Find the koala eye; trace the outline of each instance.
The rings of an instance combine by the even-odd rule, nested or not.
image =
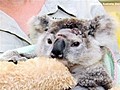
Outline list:
[[[74,42],[70,45],[73,47],[75,47],[79,46],[80,43],[78,42]]]
[[[47,40],[48,44],[52,44],[52,40],[50,38],[48,39]]]

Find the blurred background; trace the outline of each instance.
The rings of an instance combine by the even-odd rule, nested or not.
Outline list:
[[[38,14],[38,11],[39,13],[41,9],[45,1],[46,0],[0,0],[0,10],[4,11],[6,13],[15,19],[16,21],[19,25],[22,30],[27,34],[29,33],[28,30],[27,23],[26,23],[30,18],[31,17]],[[120,47],[120,0],[100,0],[100,1],[103,5],[107,12],[115,18],[117,25],[117,27],[116,34],[119,45]]]
[[[107,12],[112,16],[113,16],[116,21],[117,25],[117,27],[116,34],[119,45],[119,49],[120,47],[120,0],[100,0],[100,1],[103,5]]]

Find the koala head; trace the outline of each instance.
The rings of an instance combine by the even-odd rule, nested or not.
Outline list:
[[[65,19],[57,21],[52,23],[48,31],[43,33],[39,40],[38,45],[39,49],[37,49],[38,55],[38,56],[43,55],[54,58],[58,58],[58,59],[66,61],[73,64],[77,64],[84,65],[88,66],[93,64],[99,61],[103,58],[103,53],[104,55],[103,48],[102,50],[101,46],[105,45],[100,43],[107,43],[105,36],[108,36],[110,39],[112,32],[113,28],[112,21],[109,17],[105,16],[98,16],[91,20],[80,20],[72,18],[70,19]],[[103,42],[104,41],[106,42]]]
[[[32,17],[30,21],[29,22],[30,26],[36,31],[39,33],[44,33],[42,32],[47,31],[49,26],[51,22],[50,18],[46,15],[42,16],[36,16]]]
[[[91,36],[86,38],[83,38],[82,35],[81,31],[75,28],[71,29],[67,28],[59,30],[57,33],[46,32],[42,34],[42,37],[41,35],[38,41],[37,52],[38,57],[39,56],[45,56],[54,58],[58,58],[58,59],[66,61],[70,63],[75,64],[85,65],[87,66],[97,62],[102,58],[102,52],[98,42],[93,38]]]

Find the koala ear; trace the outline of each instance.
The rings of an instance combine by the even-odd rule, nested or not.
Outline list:
[[[32,31],[35,31],[39,33],[43,33],[45,30],[46,32],[52,20],[46,15],[42,16],[34,16],[30,19],[28,23],[31,31],[32,28]]]
[[[107,15],[102,15],[104,16],[98,16],[96,17],[92,20],[91,21],[90,25],[93,26],[89,29],[93,28],[94,35],[95,39],[99,42],[101,46],[105,46],[111,49],[113,52],[116,58],[119,58],[118,51],[119,53],[118,49],[119,51],[117,41],[115,34],[115,29],[116,31],[115,26],[115,22],[111,17]]]
[[[52,20],[46,15],[42,16],[34,16],[30,19],[28,23],[29,29],[29,36],[33,43],[36,43],[37,40],[40,35],[46,31],[47,31],[52,22]]]
[[[96,34],[100,34],[104,33],[109,34],[113,34],[115,29],[115,27],[114,20],[108,15],[101,15],[103,16],[98,16],[96,17],[92,20],[90,20],[89,33],[87,33],[95,36]]]

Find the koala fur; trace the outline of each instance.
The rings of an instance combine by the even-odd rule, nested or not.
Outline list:
[[[74,40],[72,41],[78,40],[78,42],[81,37],[83,42],[80,42],[82,47],[78,49],[72,48],[74,49],[65,50],[64,49],[62,53],[68,53],[68,55],[63,54],[63,60],[60,59],[60,61],[64,63],[69,69],[70,71],[73,75],[78,81],[78,86],[75,86],[83,89],[81,90],[107,90],[111,88],[112,86],[112,81],[110,77],[107,72],[103,63],[104,57],[104,48],[101,48],[101,46],[110,48],[113,52],[117,52],[119,51],[114,49],[114,43],[117,49],[117,45],[114,33],[114,26],[113,21],[110,17],[106,16],[98,16],[91,20],[79,20],[74,18],[61,20],[54,22],[53,22],[49,28],[48,32],[44,32],[42,38],[40,36],[40,38],[38,42],[39,47],[37,55],[40,56],[44,56],[51,57],[51,53],[55,43],[58,41],[56,40],[60,38],[64,39],[65,43],[71,39]],[[75,32],[76,35],[71,36],[69,29],[74,29],[78,32]],[[49,37],[53,43],[49,48],[49,44],[46,44]],[[77,35],[77,33],[79,33],[82,36]],[[43,42],[44,44],[46,46],[43,46]],[[74,32],[74,30],[73,30],[73,34]],[[60,43],[56,44],[59,45],[59,44]],[[67,36],[67,41],[66,39]],[[100,88],[103,87],[102,89]]]
[[[37,40],[38,38],[41,34],[42,33],[45,31],[47,31],[52,22],[52,20],[46,15],[42,16],[41,17],[39,16],[33,16],[29,21],[29,23],[28,21],[30,35],[29,36],[33,43],[37,43]]]
[[[109,16],[107,15],[103,15],[101,16],[96,16],[94,19],[90,20],[79,20],[75,18],[60,20],[52,23],[50,31],[55,32],[63,28],[77,28],[82,32],[84,37],[87,35],[91,35],[92,36],[99,42],[100,42],[101,47],[102,46],[105,46],[111,49],[113,52],[115,56],[115,57],[116,60],[120,59],[120,55],[117,41],[115,34],[115,24],[114,20]]]
[[[36,43],[38,38],[43,32],[47,30],[53,33],[55,33],[59,30],[63,28],[63,29],[66,28],[77,28],[84,34],[81,34],[85,37],[87,35],[95,36],[94,37],[98,42],[100,42],[101,46],[105,46],[109,48],[113,51],[116,60],[120,59],[120,58],[117,40],[115,34],[115,23],[113,19],[108,15],[96,16],[94,19],[90,20],[80,20],[76,18],[63,19],[61,20],[55,21],[50,19],[49,16],[45,15],[46,16],[37,16],[33,17],[30,21],[30,37],[34,43]]]
[[[37,18],[33,20],[32,26],[33,31],[35,31],[35,33],[40,32],[40,36],[38,40],[36,52],[37,56],[43,56],[55,58],[58,58],[60,62],[61,62],[67,66],[71,73],[77,81],[77,86],[72,88],[72,90],[77,90],[76,87],[82,90],[107,90],[111,88],[112,86],[112,80],[110,76],[108,74],[106,68],[103,63],[104,59],[105,51],[104,47],[107,47],[111,49],[114,53],[119,51],[117,51],[114,47],[114,43],[117,49],[117,44],[115,40],[115,37],[113,28],[114,26],[112,22],[114,22],[107,16],[102,15],[104,16],[98,16],[96,17],[92,20],[79,20],[75,18],[67,19],[65,19],[57,21],[50,22],[50,23],[51,24],[45,23],[45,28],[42,22],[45,20],[40,21],[39,17],[35,17]],[[45,29],[48,27],[48,28],[47,32]],[[44,18],[44,19],[48,20],[47,23],[49,20],[45,18]]]
[[[58,58],[60,62],[61,62],[67,66],[73,76],[77,81],[78,84],[76,85],[83,89],[84,87],[87,90],[100,90],[102,89],[97,88],[100,86],[103,87],[102,90],[108,90],[109,89],[112,87],[112,82],[111,78],[108,74],[106,69],[103,63],[104,57],[104,53],[105,55],[104,49],[99,46],[99,44],[93,37],[89,36],[88,37],[83,39],[82,36],[83,35],[77,35],[70,32],[72,30],[70,29],[62,29],[55,34],[55,35],[49,32],[45,33],[44,37],[42,38],[38,45],[39,45],[39,49],[38,56],[44,56],[51,57],[51,53],[55,46],[54,46],[58,39],[59,40],[64,39],[66,46],[64,50],[63,51],[63,57],[62,59],[57,56],[56,58]],[[74,43],[74,39],[76,42],[76,40],[80,42],[80,45],[76,47],[71,47],[72,40]],[[46,41],[50,38],[53,43],[50,44]],[[58,44],[58,46],[57,48],[60,48]],[[61,35],[63,35],[63,38],[62,36],[58,36]],[[65,39],[64,37],[65,35],[66,37]],[[57,53],[59,50],[57,49]],[[43,45],[44,42],[44,47]],[[74,88],[72,89],[74,90]]]
[[[120,59],[120,55],[117,41],[115,34],[115,22],[111,17],[107,15],[108,16],[98,16],[96,17],[92,20],[90,20],[90,26],[89,30],[90,30],[92,34],[93,31],[95,39],[100,42],[101,46],[105,46],[111,49],[115,56],[115,60],[116,60]]]

